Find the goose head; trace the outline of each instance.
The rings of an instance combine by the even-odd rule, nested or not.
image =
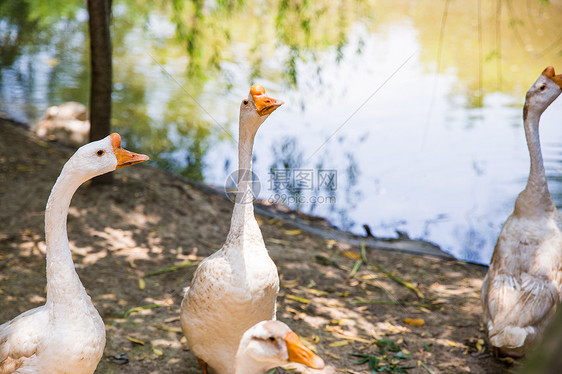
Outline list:
[[[262,321],[246,331],[241,339],[237,356],[237,369],[236,373],[241,372],[248,373],[264,373],[270,369],[293,362],[303,364],[315,369],[322,369],[324,366],[324,361],[303,344],[298,337],[285,323],[276,320],[272,321]]]
[[[64,168],[83,181],[85,181],[99,175],[124,167],[146,161],[150,158],[145,155],[131,152],[122,148],[120,135],[116,133],[112,134],[100,140],[89,143],[79,148],[70,159],[67,163]]]
[[[283,101],[271,98],[266,93],[264,87],[258,84],[254,84],[251,88],[248,97],[242,101],[240,108],[240,124],[244,124],[245,127],[253,133],[257,132],[257,131],[260,126],[267,118],[270,114],[283,104]]]
[[[524,110],[525,116],[529,110],[533,110],[541,114],[562,92],[562,75],[555,75],[555,71],[552,66],[548,66],[542,73],[532,87],[527,92]]]

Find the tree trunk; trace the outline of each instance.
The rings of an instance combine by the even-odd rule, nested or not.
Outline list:
[[[112,51],[110,35],[110,29],[111,7],[112,0],[88,0],[89,23],[91,60],[90,116],[91,127],[89,136],[90,142],[101,139],[110,134],[112,78]],[[98,184],[107,184],[113,182],[112,173],[107,173],[98,177],[94,178],[93,183]]]

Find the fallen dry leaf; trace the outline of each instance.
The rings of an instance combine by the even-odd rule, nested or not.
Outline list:
[[[342,358],[339,356],[334,354],[327,351],[324,351],[324,354],[329,356],[335,359],[339,360]]]
[[[421,326],[425,325],[425,323],[424,319],[420,318],[407,318],[403,319],[404,324],[405,323],[412,326]]]
[[[164,331],[176,333],[182,333],[182,330],[178,328],[169,327],[159,324],[154,324],[153,326],[158,329]]]
[[[335,325],[333,324],[340,325],[344,324],[349,320],[341,319],[332,319],[334,320],[330,320],[330,324],[331,324]]]
[[[465,361],[458,360],[456,361],[452,361],[435,364],[439,368],[445,368],[456,367],[465,365]]]
[[[357,341],[363,343],[368,344],[372,343],[372,341],[360,337],[354,336],[349,336],[344,334],[340,332],[337,332],[340,337],[347,340],[353,341]]]
[[[292,300],[305,304],[310,304],[310,300],[309,300],[305,298],[289,294],[288,293],[285,297]]]
[[[285,235],[292,236],[299,235],[303,232],[299,229],[295,229],[293,230],[285,230]]]
[[[302,287],[300,287],[298,288],[308,293],[311,293],[317,296],[322,296],[330,294],[328,292],[315,289]]]
[[[298,286],[298,279],[294,279],[292,280],[286,280],[280,283],[283,288],[293,288]]]
[[[145,343],[145,342],[141,340],[133,338],[133,337],[127,335],[126,338],[130,341],[136,344],[143,345],[144,347]]]
[[[380,331],[387,334],[399,334],[409,332],[410,330],[406,327],[398,325],[395,325],[387,321],[385,322],[380,322],[376,323],[376,327],[377,331]]]
[[[350,340],[342,340],[334,342],[328,345],[331,347],[338,347],[347,345],[352,343],[352,341]]]
[[[499,360],[506,363],[510,365],[514,365],[517,361],[514,359],[510,357],[502,357],[497,359]]]
[[[347,258],[356,260],[361,259],[361,255],[358,253],[351,251],[344,251],[343,253],[342,251],[342,256],[346,257]]]
[[[16,165],[16,170],[20,172],[29,172],[33,171],[33,168],[29,166],[25,165],[24,165],[18,164],[20,165]]]
[[[478,352],[480,352],[484,351],[484,343],[485,343],[483,339],[478,339],[475,344],[475,346]]]
[[[456,342],[448,339],[437,339],[436,341],[438,344],[455,347],[458,348],[467,349],[469,348],[465,345],[461,343]]]
[[[269,238],[267,241],[273,244],[283,245],[288,246],[286,245],[290,245],[290,242],[286,240],[282,240],[273,238]]]

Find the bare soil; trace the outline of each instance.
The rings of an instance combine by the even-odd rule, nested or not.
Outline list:
[[[485,339],[479,294],[485,267],[428,256],[418,256],[366,247],[364,261],[360,261],[361,248],[341,240],[328,240],[294,227],[291,218],[257,215],[270,255],[278,266],[282,286],[278,299],[278,318],[288,324],[325,359],[328,367],[324,372],[371,373],[367,363],[356,364],[370,356],[357,357],[352,354],[370,355],[372,364],[379,358],[378,369],[385,367],[389,372],[428,373],[500,373],[514,369],[493,356]],[[183,288],[188,286],[198,262],[221,247],[229,229],[232,203],[223,196],[184,179],[146,165],[137,165],[114,172],[115,182],[112,186],[82,186],[74,196],[68,218],[68,232],[78,273],[106,324],[107,342],[104,355],[95,373],[201,373],[197,362],[182,340],[178,317]],[[45,302],[45,266],[44,209],[50,190],[62,167],[74,150],[40,140],[22,128],[0,121],[0,324]],[[153,276],[149,273],[163,269],[169,270]],[[130,309],[143,306],[151,307],[135,311]],[[400,280],[412,283],[408,289]]]

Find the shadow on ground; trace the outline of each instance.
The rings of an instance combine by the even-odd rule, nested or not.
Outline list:
[[[311,235],[278,218],[258,216],[266,244],[279,270],[282,288],[278,300],[278,318],[287,323],[326,360],[329,367],[326,372],[369,373],[368,362],[377,362],[377,368],[397,373],[409,366],[408,373],[502,373],[507,367],[491,355],[480,318],[479,292],[485,269],[474,265],[427,256],[423,257],[365,248],[363,257],[359,246]],[[183,288],[188,285],[198,262],[221,247],[228,231],[232,206],[227,199],[167,173],[143,164],[115,171],[115,185],[102,187],[82,186],[73,199],[68,219],[68,232],[79,276],[103,318],[107,328],[107,346],[96,373],[200,373],[197,362],[182,340],[178,317]],[[50,189],[72,150],[39,140],[22,129],[0,122],[0,276],[0,323],[44,302],[45,274],[44,210]],[[165,269],[161,274],[150,274]]]

